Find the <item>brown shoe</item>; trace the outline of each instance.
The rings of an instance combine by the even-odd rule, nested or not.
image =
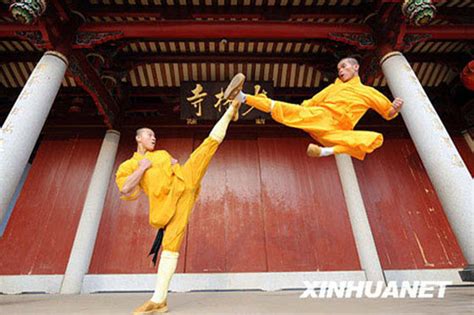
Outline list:
[[[133,315],[152,315],[162,313],[164,313],[168,311],[167,302],[165,301],[161,303],[156,303],[149,300],[139,307],[134,310]]]
[[[315,144],[309,144],[307,150],[307,155],[310,157],[320,157],[322,152],[321,147]]]
[[[224,98],[228,100],[233,100],[242,89],[245,81],[245,77],[246,76],[241,73],[239,73],[234,76],[224,92]]]

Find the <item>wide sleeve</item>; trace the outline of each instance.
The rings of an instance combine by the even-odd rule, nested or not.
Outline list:
[[[334,84],[331,84],[312,97],[311,99],[306,100],[301,103],[301,106],[308,107],[316,106],[324,100],[329,93],[332,88]]]
[[[122,191],[123,186],[125,183],[128,177],[129,176],[135,171],[136,167],[133,167],[133,165],[132,161],[128,160],[121,164],[118,169],[116,173],[116,184],[120,192]],[[125,194],[121,194],[120,198],[123,200],[129,201],[136,200],[138,197],[140,193],[140,189],[139,185],[137,185],[134,190],[130,193],[126,195]]]
[[[398,116],[398,112],[393,116],[390,117],[389,114],[392,108],[392,103],[387,97],[377,90],[375,88],[369,87],[368,90],[369,97],[368,98],[368,106],[373,109],[383,117],[385,118],[383,119],[389,120],[393,119]]]

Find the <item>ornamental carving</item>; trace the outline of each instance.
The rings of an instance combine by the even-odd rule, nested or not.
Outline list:
[[[414,45],[418,43],[423,42],[432,38],[432,35],[430,34],[407,34],[403,39],[403,47],[400,49],[404,50],[408,50],[411,49]]]
[[[80,65],[81,61],[77,57],[72,54],[69,59],[70,59],[69,71],[74,78],[77,83],[91,96],[99,111],[104,117],[106,124],[110,124],[112,125],[115,119],[115,114],[112,110],[108,108],[107,103],[97,89],[94,83],[90,79],[84,72]],[[104,93],[108,93],[107,91]]]
[[[105,43],[105,42],[117,40],[123,37],[123,31],[119,31],[117,32],[78,32],[75,39],[74,48],[92,48],[97,45]]]
[[[355,46],[360,49],[364,49],[367,50],[371,49],[375,49],[376,47],[375,41],[372,35],[367,33],[362,34],[344,33],[330,33],[328,37],[332,40]]]
[[[37,31],[31,31],[25,32],[21,31],[16,33],[17,36],[28,41],[37,48],[42,49],[46,48],[47,43],[44,40],[41,32]]]
[[[436,7],[432,4],[431,0],[405,0],[402,6],[402,13],[407,19],[410,23],[419,26],[426,25],[430,23],[434,17],[436,12]]]
[[[46,8],[46,0],[16,0],[10,5],[9,9],[14,19],[24,24],[29,24],[33,23],[45,12]]]

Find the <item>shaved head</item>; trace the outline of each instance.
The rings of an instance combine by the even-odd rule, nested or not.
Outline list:
[[[355,65],[359,65],[359,63],[356,58],[350,57],[344,57],[346,58],[342,58],[339,62],[339,63],[343,61],[347,62],[354,66]]]
[[[151,130],[150,128],[142,127],[144,128],[140,128],[136,130],[136,137],[140,136],[143,132]]]

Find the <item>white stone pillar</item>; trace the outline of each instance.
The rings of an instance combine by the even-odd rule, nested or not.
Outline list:
[[[389,87],[394,97],[404,98],[405,103],[401,111],[402,116],[420,157],[443,207],[465,257],[470,265],[474,264],[474,206],[473,191],[474,185],[473,180],[451,139],[413,70],[403,55],[399,52],[391,52],[383,57],[380,62],[381,66]]]
[[[384,276],[371,229],[361,193],[353,164],[350,156],[345,154],[336,155],[336,160],[338,171],[341,181],[352,229],[361,266],[365,273],[368,281],[381,281],[385,282]]]
[[[4,219],[9,204],[36,143],[62,82],[68,63],[67,58],[58,52],[54,51],[48,51],[41,58],[30,76],[3,125],[0,131],[0,222]]]
[[[104,138],[88,190],[75,238],[60,292],[62,294],[76,294],[80,293],[84,276],[88,271],[94,248],[104,205],[106,195],[112,173],[120,137],[120,132],[113,130],[109,130]]]

